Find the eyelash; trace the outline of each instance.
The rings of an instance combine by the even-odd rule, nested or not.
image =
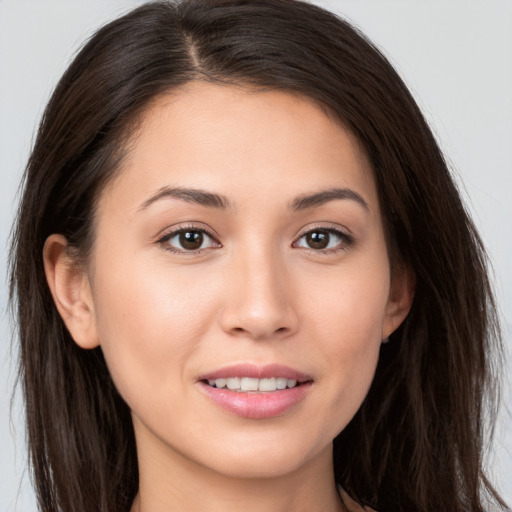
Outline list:
[[[355,242],[354,237],[334,226],[319,226],[311,228],[304,232],[293,242],[292,246],[295,247],[298,242],[308,235],[316,232],[320,232],[336,236],[340,241],[341,247],[317,249],[309,247],[301,247],[309,253],[322,255],[329,254],[334,254],[349,249]],[[167,243],[175,237],[187,232],[200,233],[210,239],[215,248],[223,247],[210,232],[204,228],[191,225],[181,227],[165,234],[155,242],[159,244],[166,250],[176,254],[187,255],[192,255],[200,253],[210,248],[197,249],[193,250],[179,249]]]
[[[168,243],[171,239],[183,233],[191,232],[196,233],[200,233],[204,235],[210,239],[216,247],[221,247],[221,245],[216,239],[209,231],[204,228],[199,227],[191,225],[189,226],[184,226],[177,229],[171,231],[165,234],[156,241],[157,244],[159,244],[166,250],[176,254],[192,255],[200,253],[206,249],[187,250],[174,247]]]
[[[298,242],[309,234],[321,232],[336,236],[340,241],[337,247],[320,249],[316,249],[309,247],[301,247],[312,254],[317,254],[321,255],[334,254],[347,250],[354,245],[355,241],[354,237],[338,227],[332,226],[317,226],[308,229],[299,236],[293,244],[295,246]]]

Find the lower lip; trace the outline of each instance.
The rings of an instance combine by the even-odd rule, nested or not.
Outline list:
[[[260,419],[276,417],[282,415],[302,401],[311,387],[311,382],[304,383],[293,388],[268,392],[241,392],[230,390],[226,388],[221,389],[210,386],[203,382],[199,382],[204,393],[215,403],[225,410],[238,416],[246,418],[256,419]]]

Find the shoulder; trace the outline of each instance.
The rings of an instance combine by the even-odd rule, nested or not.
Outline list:
[[[358,504],[339,486],[339,491],[348,512],[377,512],[369,507],[362,507]]]

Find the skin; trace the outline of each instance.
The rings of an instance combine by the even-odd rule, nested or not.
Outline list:
[[[140,490],[131,511],[326,511],[357,510],[354,504],[343,506],[333,481],[332,441],[358,410],[372,382],[381,343],[406,317],[412,300],[412,284],[407,272],[396,272],[392,277],[372,168],[355,138],[310,101],[285,93],[195,82],[155,100],[145,114],[118,176],[103,190],[98,204],[94,247],[86,268],[77,268],[66,249],[65,238],[54,234],[46,242],[44,254],[46,273],[57,306],[76,343],[86,350],[101,345],[115,384],[132,411],[140,469]],[[201,391],[198,376],[228,365],[281,363],[312,376],[313,382],[304,399],[281,416],[264,419],[242,418],[217,406]],[[224,196],[229,205],[221,209],[166,195],[155,199],[164,186],[197,189]],[[335,198],[301,209],[290,208],[296,198],[336,188],[349,189],[363,199],[364,205],[353,197]],[[178,237],[161,239],[178,228],[207,230],[213,238],[204,235],[202,249],[194,252],[180,246]],[[307,233],[320,232],[329,238],[328,249],[311,248]]]

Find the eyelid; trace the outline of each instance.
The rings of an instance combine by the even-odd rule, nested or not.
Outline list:
[[[292,245],[293,247],[300,240],[309,233],[316,231],[325,231],[333,234],[342,240],[341,244],[342,246],[338,248],[331,248],[317,249],[305,247],[299,247],[317,254],[335,253],[346,250],[352,246],[356,242],[356,238],[349,229],[338,225],[328,224],[315,224],[313,225],[309,225],[301,229],[299,235],[295,237],[294,241]]]
[[[178,233],[182,231],[191,230],[200,231],[208,235],[219,243],[220,235],[212,228],[208,225],[200,221],[192,221],[186,221],[168,226],[163,229],[155,236],[154,240],[156,243],[174,233]]]
[[[218,248],[222,247],[219,237],[214,230],[201,223],[187,222],[189,223],[175,225],[167,228],[157,236],[155,243],[163,246],[164,249],[177,254],[192,255],[214,248]],[[317,254],[335,253],[346,250],[356,242],[355,238],[349,229],[338,225],[318,223],[302,228],[292,243],[292,247],[297,247],[296,244],[305,236],[309,233],[316,231],[325,231],[331,233],[341,239],[340,243],[341,247],[335,248],[331,248],[317,249],[305,247],[298,247]],[[197,231],[202,233],[212,240],[214,247],[192,250],[182,250],[166,243],[170,239],[179,234],[187,231]]]
[[[157,236],[155,243],[163,246],[164,249],[174,253],[188,255],[192,255],[211,249],[211,247],[194,250],[182,250],[166,243],[169,240],[183,232],[190,231],[194,231],[201,232],[212,240],[216,248],[222,247],[222,245],[218,239],[218,235],[210,228],[205,227],[202,223],[197,224],[193,223],[187,223],[185,224],[179,224],[167,228]]]

